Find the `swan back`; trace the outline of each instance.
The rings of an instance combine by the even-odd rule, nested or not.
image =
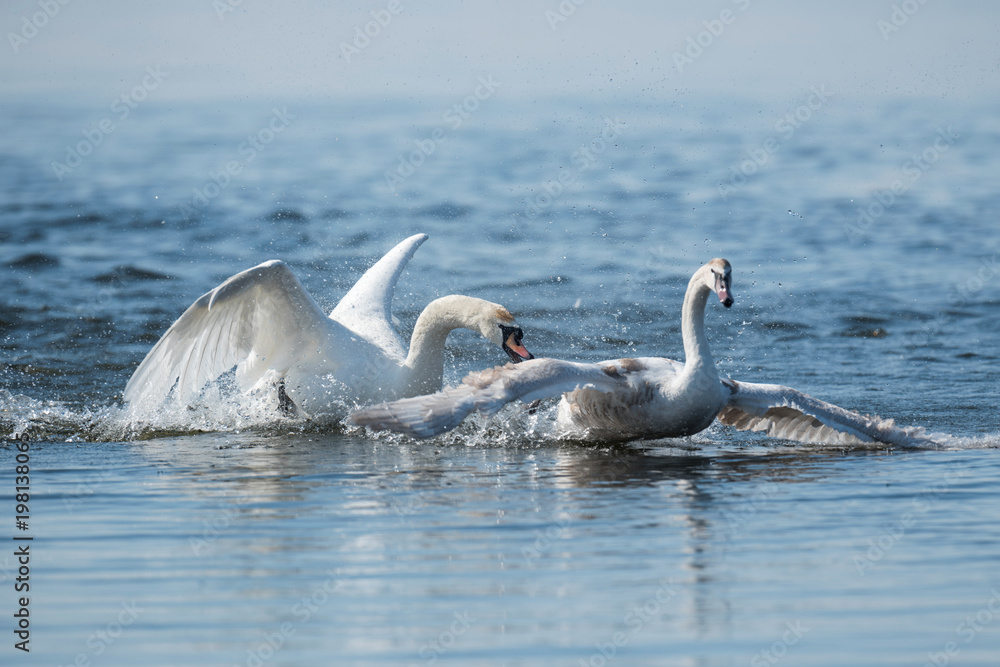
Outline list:
[[[585,438],[590,440],[619,441],[642,438],[681,437],[699,432],[711,424],[723,401],[722,387],[708,376],[690,374],[685,365],[671,359],[644,357],[601,362],[598,366],[617,375],[622,381],[614,387],[583,386],[565,394],[559,404],[558,423],[564,437]]]

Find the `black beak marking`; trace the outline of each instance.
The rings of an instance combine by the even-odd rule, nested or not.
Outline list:
[[[722,274],[716,273],[716,291],[720,298],[724,307],[729,308],[733,305],[734,299],[731,293],[731,273]]]
[[[503,342],[502,347],[512,362],[519,363],[525,359],[521,354],[512,349],[508,343],[512,339],[515,346],[520,347],[526,351],[522,344],[523,332],[519,327],[514,327],[503,325],[499,325],[502,333]],[[534,355],[528,352],[527,359],[534,359]]]

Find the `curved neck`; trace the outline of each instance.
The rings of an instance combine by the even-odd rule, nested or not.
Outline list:
[[[704,328],[704,319],[707,300],[711,290],[705,283],[701,271],[697,271],[690,281],[685,294],[682,312],[682,333],[685,355],[685,370],[690,371],[705,370],[709,372],[716,372],[714,360],[709,349],[708,342]]]
[[[445,343],[450,332],[458,328],[465,328],[475,331],[479,330],[475,323],[475,313],[471,311],[465,297],[448,296],[432,301],[421,313],[414,327],[406,360],[404,366],[409,370],[403,391],[405,396],[438,391],[441,387],[443,374]]]

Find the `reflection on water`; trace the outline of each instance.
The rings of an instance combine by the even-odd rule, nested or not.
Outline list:
[[[221,434],[156,439],[138,443],[36,443],[38,535],[46,553],[36,598],[39,636],[59,636],[60,642],[39,642],[39,654],[64,665],[80,653],[106,664],[124,664],[155,649],[165,663],[214,655],[203,664],[246,664],[248,652],[275,650],[275,660],[298,664],[336,655],[345,663],[424,664],[432,657],[457,664],[500,664],[550,658],[569,664],[612,649],[630,664],[661,664],[664,653],[701,656],[698,665],[741,663],[780,640],[786,624],[809,629],[795,646],[796,664],[828,664],[830,651],[880,651],[906,634],[914,661],[923,655],[890,611],[888,592],[928,629],[928,650],[995,585],[988,573],[1000,532],[998,517],[981,499],[990,497],[998,466],[974,452],[699,451],[690,441],[665,441],[630,447],[596,448],[572,444],[475,447],[314,435],[264,436]],[[99,657],[87,637],[116,620],[123,603],[142,611]],[[860,568],[857,564],[880,539],[884,553]],[[866,628],[849,650],[836,638]],[[979,646],[996,646],[996,633],[977,634]],[[911,588],[914,572],[926,575],[927,588]],[[910,512],[904,532],[887,530]]]

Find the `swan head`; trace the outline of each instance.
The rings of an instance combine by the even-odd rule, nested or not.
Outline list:
[[[731,291],[731,265],[726,259],[716,258],[710,261],[706,266],[709,270],[706,280],[707,286],[717,294],[722,304],[727,308],[731,307],[734,302],[734,298]]]
[[[481,335],[502,348],[513,363],[535,358],[522,343],[523,331],[509,311],[501,305],[486,301],[482,301],[477,324]]]
[[[508,310],[499,304],[475,297],[460,295],[450,295],[433,300],[422,312],[414,328],[413,341],[424,339],[430,331],[436,331],[442,347],[449,332],[457,328],[468,329],[479,333],[486,339],[500,347],[514,363],[535,358],[522,344],[523,331]],[[415,353],[414,343],[411,343],[410,355]]]
[[[535,357],[522,345],[523,331],[506,308],[495,304],[490,304],[493,308],[488,308],[483,319],[480,330],[483,336],[500,346],[508,356],[512,362],[518,363]]]
[[[534,359],[534,355],[527,350],[522,344],[523,332],[519,326],[513,326],[506,324],[498,325],[500,330],[502,340],[501,347],[508,355],[512,362],[517,363],[524,360]]]

